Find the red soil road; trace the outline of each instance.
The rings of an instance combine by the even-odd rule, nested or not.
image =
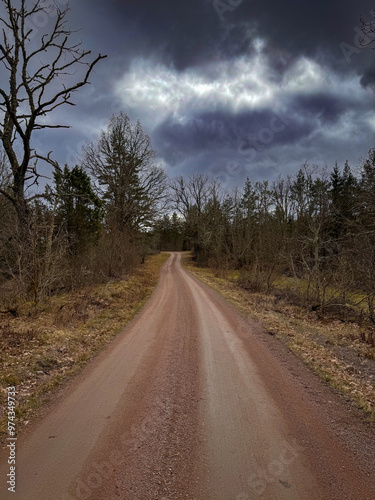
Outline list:
[[[181,267],[181,254],[173,254],[162,269],[160,283],[147,305],[118,338],[80,376],[67,386],[40,422],[34,424],[20,440],[17,449],[17,489],[15,494],[6,492],[7,454],[2,453],[0,499],[45,500],[81,499],[104,500],[124,499],[129,500],[250,500],[259,498],[273,500],[362,500],[375,498],[375,436],[341,400],[284,347],[255,323],[243,319],[224,300]]]

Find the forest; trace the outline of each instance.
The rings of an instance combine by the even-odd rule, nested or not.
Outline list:
[[[157,223],[157,234],[162,248],[171,249],[178,243],[180,249],[192,249],[197,264],[211,267],[219,273],[235,269],[240,271],[237,281],[239,285],[251,291],[269,293],[277,291],[285,298],[323,314],[330,313],[342,319],[366,319],[374,323],[375,233],[375,153],[372,149],[361,165],[353,172],[347,161],[341,169],[337,164],[330,170],[304,164],[295,176],[278,177],[275,181],[252,182],[248,178],[243,188],[235,188],[229,193],[221,190],[218,181],[199,174],[187,180],[181,178],[173,179],[170,184],[172,204],[180,216],[165,217]]]
[[[238,285],[254,292],[277,293],[322,315],[331,314],[342,319],[375,323],[375,150],[371,150],[359,165],[334,165],[322,169],[306,162],[295,175],[280,176],[271,182],[248,179],[244,185],[229,189],[220,185],[220,180],[201,173],[192,176],[170,178],[156,162],[157,155],[140,122],[133,122],[125,112],[113,115],[97,141],[84,145],[78,165],[60,165],[53,157],[33,148],[33,136],[41,130],[67,128],[46,119],[62,106],[74,105],[71,98],[82,87],[88,84],[94,68],[107,56],[99,55],[95,59],[74,40],[74,33],[66,25],[67,9],[56,9],[50,34],[34,38],[34,30],[28,26],[35,15],[46,12],[44,4],[36,1],[29,9],[23,0],[17,9],[7,0],[5,7],[0,57],[10,81],[0,89],[0,221],[0,289],[1,311],[6,314],[16,310],[21,301],[38,302],[51,295],[110,280],[115,280],[127,275],[151,253],[176,250],[192,251],[196,265],[213,267],[219,274],[236,270]],[[44,191],[34,189],[41,181],[39,163],[47,165],[50,173],[43,182]],[[68,73],[70,82],[60,84]]]
[[[253,182],[248,178],[244,186],[226,190],[220,184],[220,180],[201,174],[196,174],[189,178],[179,177],[169,179],[163,169],[154,164],[155,152],[140,123],[133,124],[125,113],[112,117],[107,130],[103,131],[97,143],[86,145],[82,154],[82,164],[73,167],[56,165],[53,172],[53,183],[46,185],[44,196],[29,202],[27,224],[21,224],[6,193],[12,191],[12,173],[3,153],[1,165],[1,190],[0,206],[2,226],[0,246],[1,286],[2,308],[14,308],[18,300],[39,301],[48,295],[107,280],[120,279],[153,252],[191,250],[197,265],[210,267],[221,273],[238,270],[238,284],[252,292],[277,293],[323,314],[331,313],[343,319],[368,320],[375,324],[375,151],[371,150],[360,166],[352,169],[347,162],[341,167],[336,164],[331,170],[304,164],[295,176],[278,177],[275,181]]]

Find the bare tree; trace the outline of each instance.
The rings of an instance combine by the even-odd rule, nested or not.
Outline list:
[[[28,215],[28,203],[40,194],[27,198],[26,190],[38,181],[37,162],[41,160],[55,166],[56,164],[51,157],[51,152],[44,154],[32,148],[32,133],[37,130],[67,127],[59,124],[51,124],[45,117],[63,105],[74,105],[71,99],[73,93],[83,86],[89,83],[89,78],[96,64],[106,56],[98,55],[95,59],[90,61],[90,51],[83,50],[80,42],[74,41],[75,33],[68,27],[66,18],[69,11],[68,7],[61,9],[56,6],[55,14],[48,31],[38,37],[38,30],[33,27],[34,16],[47,15],[51,13],[45,0],[1,0],[1,5],[4,13],[0,19],[2,30],[0,37],[0,60],[8,77],[8,85],[0,85],[0,138],[9,162],[12,177],[9,189],[0,188],[0,193],[12,202],[21,226],[26,224]]]
[[[170,189],[170,201],[174,209],[178,211],[184,218],[186,236],[193,248],[195,257],[197,261],[204,260],[208,254],[208,249],[213,243],[214,237],[219,236],[219,231],[213,222],[218,220],[218,212],[220,212],[220,201],[221,195],[218,181],[202,174],[195,174],[187,181],[181,176],[172,179],[169,185]]]
[[[170,183],[171,196],[171,200],[175,209],[179,211],[185,218],[188,215],[192,208],[194,207],[198,214],[201,214],[212,192],[212,187],[213,181],[208,176],[201,174],[195,174],[187,181],[181,176],[172,179]]]
[[[362,30],[363,36],[360,40],[360,42],[361,46],[365,47],[369,46],[373,44],[375,40],[375,10],[372,10],[371,13],[372,18],[368,21],[362,16],[360,17],[361,25],[362,23],[361,30]]]
[[[11,177],[11,175],[7,159],[5,152],[1,147],[0,150],[0,189],[5,190],[9,188]],[[0,190],[0,194],[3,194],[2,193]]]

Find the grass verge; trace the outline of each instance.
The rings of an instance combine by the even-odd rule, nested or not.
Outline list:
[[[160,254],[149,258],[128,277],[120,281],[98,285],[67,294],[52,297],[41,305],[26,304],[21,308],[17,317],[0,317],[0,388],[0,441],[5,440],[7,429],[7,421],[4,414],[7,391],[7,386],[16,386],[17,392],[16,422],[18,431],[22,429],[48,399],[56,388],[69,378],[76,374],[122,330],[147,301],[158,283],[161,265],[168,259],[168,254]]]
[[[368,422],[375,423],[375,349],[361,340],[360,327],[354,323],[345,324],[340,321],[320,321],[314,313],[308,313],[300,307],[287,304],[275,296],[249,292],[240,288],[232,272],[223,277],[217,276],[214,270],[207,268],[200,268],[194,265],[189,254],[184,254],[183,263],[186,268],[203,282],[218,292],[240,310],[242,314],[261,323],[268,334],[274,335],[284,343],[322,378],[331,386],[345,395],[346,399],[362,410]]]

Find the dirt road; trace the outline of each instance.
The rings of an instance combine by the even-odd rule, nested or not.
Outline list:
[[[16,467],[17,493],[6,493],[7,452],[2,454],[1,478],[1,499],[44,500],[100,499],[153,500],[159,499],[234,500],[266,499],[316,500],[375,499],[375,439],[353,413],[294,356],[258,326],[242,319],[219,297],[182,268],[180,254],[173,254],[163,268],[158,288],[145,308],[116,340],[76,379],[62,393],[43,419],[32,427],[17,445]]]

